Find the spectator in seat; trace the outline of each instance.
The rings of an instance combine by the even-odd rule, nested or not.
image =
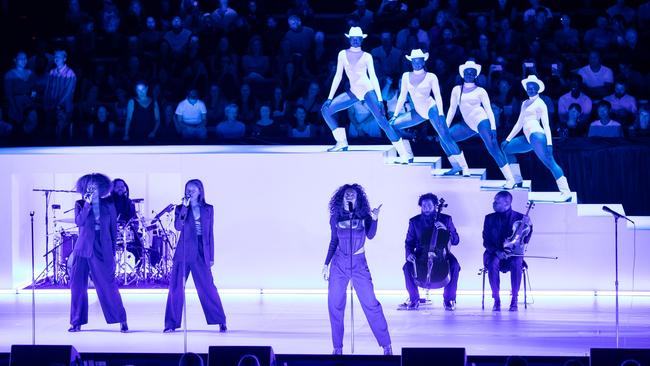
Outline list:
[[[225,109],[225,113],[226,119],[217,125],[216,130],[217,137],[224,139],[238,139],[244,137],[246,130],[246,125],[242,122],[236,119],[238,112],[238,106],[235,104],[229,104]]]
[[[217,27],[226,33],[229,33],[235,26],[237,22],[238,16],[236,11],[229,7],[229,0],[219,0],[219,7],[213,11],[212,16],[214,20]]]
[[[408,27],[401,30],[397,33],[396,40],[396,47],[401,50],[422,49],[429,49],[430,43],[428,35],[425,31],[420,28],[419,18],[415,17],[408,22]]]
[[[631,136],[636,137],[650,137],[650,106],[647,104],[643,104],[639,109],[637,117],[634,125],[630,128],[629,132]]]
[[[620,15],[625,20],[626,24],[631,24],[635,20],[636,16],[635,10],[625,4],[625,0],[616,0],[616,3],[607,9],[607,14],[612,18],[615,16]]]
[[[288,41],[289,46],[289,50],[292,54],[295,53],[306,56],[311,48],[314,37],[314,29],[302,25],[301,18],[297,15],[290,15],[287,21],[289,28],[284,37],[284,41]]]
[[[354,0],[355,10],[348,16],[358,19],[358,26],[363,29],[370,30],[374,19],[374,13],[370,10],[366,8],[367,4],[366,0]]]
[[[298,105],[295,109],[294,116],[295,119],[294,124],[289,133],[289,137],[294,138],[310,138],[316,136],[316,129],[314,125],[306,120],[307,114],[303,106]]]
[[[401,56],[404,51],[393,46],[393,35],[388,31],[381,32],[381,45],[371,50],[371,54],[375,63],[376,76],[381,80],[387,77],[390,77],[394,79],[400,74],[402,68],[401,65]]]
[[[612,70],[601,63],[601,57],[599,52],[595,51],[591,51],[589,54],[589,63],[578,70],[578,74],[582,77],[584,85],[586,88],[586,92],[593,98],[601,98],[609,94],[614,81]]]
[[[172,19],[172,29],[166,32],[163,38],[169,45],[174,56],[179,57],[183,55],[189,42],[191,34],[192,34],[190,30],[183,28],[182,21],[180,17],[177,16]]]
[[[609,102],[603,100],[598,103],[597,111],[599,119],[591,123],[588,134],[589,137],[622,137],[623,135],[621,124],[610,117],[611,105]]]
[[[611,104],[611,111],[612,117],[627,126],[630,126],[633,122],[637,113],[637,103],[635,98],[626,92],[626,86],[625,82],[621,80],[617,80],[614,87],[614,93],[604,98],[607,101]]]
[[[568,111],[570,106],[574,103],[580,105],[581,115],[578,120],[582,123],[585,123],[589,120],[592,109],[592,100],[586,94],[582,93],[582,77],[577,74],[570,74],[569,79],[569,83],[570,91],[559,98],[558,103],[558,116],[560,122],[566,122],[568,117]]]
[[[596,27],[586,31],[584,37],[584,47],[589,50],[594,50],[602,52],[607,52],[617,42],[614,33],[609,28],[609,24],[608,19],[604,16],[598,16],[596,22]]]
[[[575,52],[579,50],[580,44],[580,37],[579,33],[576,29],[571,27],[571,17],[567,14],[563,14],[560,19],[561,28],[555,31],[553,37],[555,45],[559,51],[564,52]]]
[[[559,122],[559,126],[556,130],[557,135],[562,138],[575,137],[580,137],[585,135],[587,130],[586,125],[580,118],[582,110],[579,104],[574,103],[569,106],[567,116],[567,120]]]
[[[190,89],[187,94],[187,98],[179,103],[175,112],[177,129],[183,139],[207,139],[207,134],[206,124],[207,122],[207,110],[203,101],[199,100],[199,92],[195,89]]]

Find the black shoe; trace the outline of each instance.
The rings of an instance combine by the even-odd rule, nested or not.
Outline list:
[[[344,354],[342,352],[342,348],[334,348],[332,352],[332,355],[340,355]]]
[[[509,311],[514,312],[518,311],[518,301],[515,299],[513,299],[510,304]]]
[[[501,300],[495,300],[492,310],[493,311],[499,312],[501,310],[500,301]]]
[[[403,303],[398,306],[397,310],[417,310],[419,307],[420,302],[419,300],[417,301],[413,301],[415,302],[410,301]]]
[[[170,333],[175,332],[176,328],[165,328],[163,331],[163,333]]]
[[[455,300],[445,300],[444,303],[444,307],[446,311],[454,311],[455,309]]]
[[[392,349],[391,345],[388,345],[383,347],[383,354],[386,355],[393,355]]]
[[[128,332],[129,329],[128,326],[127,322],[121,322],[120,325],[120,332],[124,333]]]
[[[68,332],[79,332],[81,330],[81,326],[79,325],[71,325],[71,326],[68,330]]]
[[[219,324],[219,330],[221,333],[225,333],[227,331],[227,327],[225,323],[223,324]]]

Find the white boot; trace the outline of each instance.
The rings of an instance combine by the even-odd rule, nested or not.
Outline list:
[[[515,178],[514,180],[513,174],[509,165],[505,164],[504,166],[500,168],[501,171],[503,175],[506,179],[506,183],[503,186],[504,189],[513,189],[516,185]]]
[[[399,156],[395,161],[398,163],[403,164],[408,164],[408,163],[413,161],[413,155],[408,153],[406,145],[408,141],[401,138],[399,140],[392,143],[396,150]]]
[[[450,170],[442,174],[448,176],[455,175],[461,171],[463,176],[470,176],[469,170],[463,153],[455,155],[450,155],[448,158],[452,166]]]
[[[516,185],[521,185],[523,182],[523,178],[521,174],[520,165],[517,163],[510,163],[509,166],[513,176]]]
[[[336,144],[332,147],[326,150],[329,152],[333,152],[346,151],[348,150],[348,145],[345,128],[340,127],[333,130],[332,133],[336,141]]]
[[[557,185],[561,195],[560,196],[560,200],[564,202],[570,202],[572,198],[571,191],[569,187],[568,182],[565,176],[562,176],[556,180]]]
[[[471,176],[468,165],[465,159],[464,154],[461,150],[461,152],[459,155],[458,154],[456,159],[458,163],[462,170],[462,175],[466,177],[467,177]]]

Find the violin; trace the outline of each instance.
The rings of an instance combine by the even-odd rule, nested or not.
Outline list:
[[[532,227],[525,218],[528,218],[530,211],[535,205],[534,201],[528,201],[526,213],[524,215],[521,219],[514,222],[512,228],[512,234],[505,240],[503,245],[504,251],[508,257],[513,256],[523,256],[525,255],[527,243],[523,240],[530,234]]]
[[[444,199],[440,198],[436,211],[431,239],[427,251],[427,255],[421,255],[417,257],[413,263],[414,269],[414,281],[416,285],[422,288],[431,289],[441,288],[447,285],[450,281],[449,263],[447,257],[447,253],[449,253],[448,245],[450,240],[450,234],[448,230],[444,229],[438,229],[435,224],[437,223],[443,208],[448,206]]]

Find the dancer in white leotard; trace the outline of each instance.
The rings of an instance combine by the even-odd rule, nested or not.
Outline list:
[[[403,73],[401,80],[400,92],[395,111],[389,123],[396,129],[405,129],[419,124],[424,121],[429,120],[440,137],[440,144],[451,162],[452,156],[458,156],[461,152],[457,145],[451,137],[443,115],[443,106],[437,75],[425,71],[424,66],[429,54],[419,49],[413,49],[410,54],[405,56],[407,60],[411,61],[413,71]],[[408,95],[409,94],[415,110],[400,114]],[[469,171],[465,169],[465,173],[469,176]],[[407,145],[409,142],[404,140]]]
[[[550,170],[554,177],[561,195],[560,201],[571,201],[571,192],[567,180],[562,169],[553,158],[552,139],[547,106],[539,96],[544,90],[544,83],[534,75],[531,75],[521,81],[522,85],[530,98],[522,103],[520,115],[514,127],[502,145],[503,150],[509,163],[513,168],[517,182],[521,183],[522,179],[515,154],[528,152],[533,150],[543,164]],[[524,136],[515,137],[523,128]]]
[[[476,77],[480,74],[481,66],[473,61],[468,61],[459,66],[459,72],[464,80],[463,85],[454,87],[451,94],[449,110],[446,119],[446,123],[450,128],[450,133],[453,141],[461,141],[473,136],[479,134],[490,154],[494,159],[506,179],[506,183],[502,188],[511,189],[516,185],[512,172],[503,152],[499,148],[496,136],[496,123],[487,92],[475,84]],[[466,163],[462,152],[457,156],[451,156],[452,169],[445,174],[455,174],[459,171],[466,169]],[[464,123],[458,123],[453,126],[451,124],[459,106]],[[455,159],[457,164],[453,164]]]
[[[321,111],[324,119],[330,128],[337,143],[327,151],[344,151],[348,149],[347,139],[345,129],[339,126],[332,114],[346,109],[359,101],[364,101],[379,125],[396,148],[403,162],[407,162],[413,158],[406,150],[405,145],[393,128],[389,125],[384,114],[381,92],[374,68],[372,56],[361,49],[361,43],[366,36],[359,27],[352,27],[346,36],[349,40],[350,48],[339,52],[337,59],[337,67],[328,98],[323,104]],[[348,77],[350,84],[349,90],[334,97],[342,78],[343,70]]]

